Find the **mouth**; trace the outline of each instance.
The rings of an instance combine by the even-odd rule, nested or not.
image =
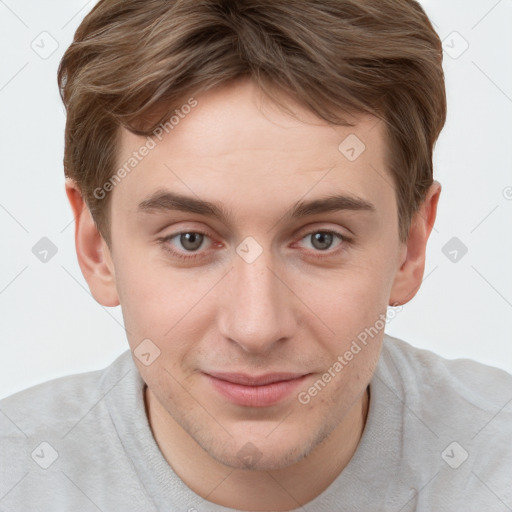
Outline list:
[[[239,406],[256,407],[266,407],[277,404],[289,396],[311,374],[283,373],[275,373],[256,376],[238,373],[203,373],[211,385],[218,393],[231,402]]]

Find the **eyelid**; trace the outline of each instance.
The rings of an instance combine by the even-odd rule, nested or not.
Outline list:
[[[332,233],[338,235],[344,239],[349,240],[350,236],[343,231],[341,227],[328,227],[324,225],[316,225],[312,226],[309,226],[301,229],[296,232],[295,237],[301,239],[308,235],[319,232],[323,232]]]

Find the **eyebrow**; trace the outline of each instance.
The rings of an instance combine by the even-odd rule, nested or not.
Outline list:
[[[137,210],[142,213],[153,213],[173,211],[179,211],[198,214],[219,219],[226,224],[231,216],[229,211],[222,205],[171,192],[166,190],[158,190],[139,204]],[[352,211],[366,211],[376,213],[376,208],[372,203],[362,198],[351,195],[337,194],[308,201],[298,201],[284,217],[291,219],[297,219],[317,214],[347,210]]]

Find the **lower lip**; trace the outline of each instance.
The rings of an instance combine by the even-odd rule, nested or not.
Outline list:
[[[266,385],[254,386],[237,384],[219,379],[205,374],[215,389],[226,398],[236,405],[254,407],[265,407],[277,404],[290,395],[307,377],[307,375],[295,379],[271,383]]]

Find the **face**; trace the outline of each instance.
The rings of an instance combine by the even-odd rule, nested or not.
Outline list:
[[[239,82],[196,97],[197,104],[136,166],[111,192],[112,259],[116,286],[132,351],[145,346],[147,366],[134,357],[142,376],[162,411],[215,459],[231,467],[244,467],[243,453],[250,450],[254,469],[280,469],[304,457],[339,425],[362,396],[377,364],[383,333],[382,324],[400,257],[396,200],[386,168],[383,124],[371,116],[354,116],[355,127],[330,126],[299,106],[292,104],[297,119],[265,100],[251,82]],[[124,162],[147,141],[124,130],[119,161]],[[266,377],[279,383],[247,387],[239,383],[243,377]],[[348,148],[356,135],[366,148],[356,159]],[[360,336],[373,327],[372,336]]]

